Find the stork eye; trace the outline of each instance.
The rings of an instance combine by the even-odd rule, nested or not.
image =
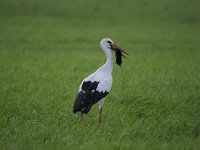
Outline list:
[[[107,43],[112,44],[111,41],[107,41]]]

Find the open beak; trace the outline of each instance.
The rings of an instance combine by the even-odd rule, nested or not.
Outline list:
[[[122,63],[122,57],[127,58],[125,55],[129,55],[127,53],[120,48],[115,44],[111,44],[111,49],[115,51],[116,57],[116,62],[120,67]]]

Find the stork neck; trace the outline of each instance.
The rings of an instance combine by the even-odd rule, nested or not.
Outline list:
[[[113,64],[113,58],[112,53],[110,49],[105,49],[104,51],[106,55],[106,61],[104,65],[102,67],[103,70],[111,74],[112,74]]]
[[[112,67],[113,65],[113,58],[112,53],[110,49],[107,49],[106,53],[105,51],[106,57],[106,63],[104,64],[109,65]]]

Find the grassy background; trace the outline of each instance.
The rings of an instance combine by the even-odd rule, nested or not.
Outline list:
[[[171,1],[161,0],[102,0],[98,2],[93,0],[80,0],[66,1],[42,0],[38,1],[26,0],[0,0],[0,145],[1,149],[112,149],[170,149],[200,149],[200,38],[200,0],[175,0]],[[125,60],[122,69],[115,65],[113,75],[113,88],[107,99],[104,107],[102,128],[98,128],[98,107],[94,106],[89,114],[85,116],[83,124],[79,124],[79,115],[71,113],[76,92],[82,79],[97,69],[105,61],[105,56],[99,47],[99,41],[104,37],[110,37],[130,54],[129,60]]]

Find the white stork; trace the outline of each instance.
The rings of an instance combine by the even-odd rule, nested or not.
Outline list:
[[[127,54],[115,44],[113,42],[110,38],[105,38],[100,41],[100,46],[106,55],[107,58],[105,64],[103,65],[93,73],[84,79],[81,84],[74,103],[73,110],[74,113],[79,112],[81,116],[80,121],[82,121],[83,115],[83,113],[86,114],[89,112],[92,106],[93,105],[97,103],[99,104],[99,125],[101,124],[102,120],[102,108],[106,97],[110,91],[112,86],[112,80],[113,60],[113,56],[111,50],[111,49],[115,51],[116,55],[116,62],[120,67],[122,63],[122,56],[127,57],[123,54]]]

